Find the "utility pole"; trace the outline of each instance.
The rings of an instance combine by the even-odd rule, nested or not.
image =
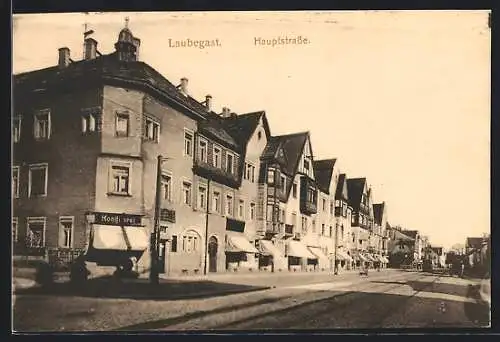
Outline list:
[[[334,274],[336,275],[338,274],[337,263],[337,257],[338,239],[338,224],[336,221],[335,226],[335,231],[334,248]]]
[[[208,274],[207,273],[207,267],[208,249],[209,243],[208,239],[209,215],[209,207],[210,187],[210,178],[208,178],[207,185],[207,189],[206,208],[206,212],[205,233],[205,241],[204,270],[204,275]]]
[[[159,285],[159,271],[158,267],[159,261],[158,245],[159,239],[159,224],[160,218],[161,196],[161,184],[162,164],[163,158],[160,154],[157,158],[157,164],[156,187],[155,201],[154,222],[153,231],[151,235],[151,247],[150,245],[151,255],[150,280],[151,285]]]

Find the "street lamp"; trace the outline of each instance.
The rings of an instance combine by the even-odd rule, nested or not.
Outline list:
[[[159,240],[159,224],[160,220],[161,198],[161,183],[162,167],[162,163],[171,158],[165,158],[161,156],[163,155],[158,155],[157,160],[156,190],[155,197],[155,201],[154,222],[153,231],[151,235],[150,244],[151,257],[150,278],[150,283],[153,285],[159,285],[159,250],[158,246]]]

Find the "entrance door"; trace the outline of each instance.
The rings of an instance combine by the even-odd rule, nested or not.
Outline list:
[[[166,252],[166,241],[160,241],[159,244],[159,248],[158,255],[159,253],[158,264],[158,270],[160,274],[166,273],[165,272]]]
[[[213,235],[209,240],[208,248],[209,260],[209,272],[217,272],[217,254],[218,244],[217,240]]]

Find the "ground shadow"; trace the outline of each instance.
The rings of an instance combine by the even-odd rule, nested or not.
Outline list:
[[[126,279],[120,280],[112,276],[86,280],[88,281],[75,285],[68,282],[60,283],[55,283],[42,287],[15,290],[17,295],[72,296],[102,298],[140,299],[149,300],[169,300],[192,299],[219,296],[229,294],[262,290],[269,288],[262,286],[254,286],[204,280],[194,281],[172,280],[160,279],[159,285],[151,285],[148,279]]]

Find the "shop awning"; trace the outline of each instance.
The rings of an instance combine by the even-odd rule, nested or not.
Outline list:
[[[341,255],[344,259],[346,261],[352,261],[352,259],[350,255],[349,255],[345,252],[341,250],[337,251],[337,256]]]
[[[381,261],[384,263],[389,263],[389,261],[385,256],[381,256]]]
[[[328,259],[328,258],[319,247],[308,247],[309,251],[319,259],[322,260]]]
[[[287,249],[287,253],[286,251],[287,256],[298,257],[313,259],[317,259],[317,257],[310,252],[304,244],[299,241],[292,240],[288,242]]]
[[[133,251],[143,251],[147,249],[149,244],[149,236],[143,227],[137,227],[127,226],[123,227],[119,226],[103,225],[98,225],[94,224],[92,228],[93,230],[93,236],[92,247],[97,250]]]
[[[281,256],[282,256],[282,254],[280,250],[269,240],[260,240],[258,245],[260,253],[264,255]]]
[[[229,232],[225,232],[227,233],[226,238],[227,236],[226,243],[226,247],[225,252],[237,252],[256,253],[260,252],[251,244],[243,233]]]
[[[366,256],[360,253],[356,255],[358,256],[356,257],[358,257],[360,261],[366,262],[370,261]]]

